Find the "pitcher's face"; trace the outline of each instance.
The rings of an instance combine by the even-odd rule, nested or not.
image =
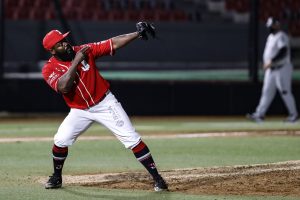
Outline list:
[[[74,59],[75,55],[75,53],[72,47],[69,42],[65,39],[62,40],[56,43],[51,51],[52,54],[59,59],[63,61],[70,61]]]

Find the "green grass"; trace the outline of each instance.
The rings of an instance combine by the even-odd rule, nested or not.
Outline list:
[[[18,193],[14,190],[9,190],[6,188],[0,188],[0,192],[1,194],[0,199],[11,200],[31,200],[35,199],[54,200],[65,200],[69,199],[76,200],[97,199],[104,200],[295,200],[298,198],[288,197],[261,197],[231,196],[209,196],[205,195],[201,196],[197,195],[184,195],[176,193],[172,193],[156,194],[152,192],[148,192],[121,190],[108,190],[95,188],[70,186],[70,187],[58,190],[46,190],[38,186],[27,187],[18,188]]]
[[[236,131],[270,131],[274,130],[278,131],[291,130],[289,131],[300,130],[300,123],[296,123],[292,124],[283,122],[285,116],[277,116],[275,117],[268,117],[264,123],[255,123],[251,122],[244,117],[229,117],[225,118],[220,117],[216,118],[212,117],[133,117],[132,120],[134,126],[140,134],[165,133],[190,133],[213,132]],[[44,120],[41,118],[29,120],[16,120],[16,123],[4,121],[0,123],[0,137],[30,137],[28,136],[37,137],[52,137],[56,132],[64,117],[58,117]],[[88,130],[84,135],[112,135],[105,127],[95,123]]]
[[[152,192],[123,190],[111,190],[89,187],[69,186],[59,190],[45,190],[41,184],[36,182],[36,178],[42,176],[46,178],[52,171],[51,151],[52,141],[46,142],[28,142],[0,143],[0,199],[20,199],[24,200],[29,199],[57,200],[89,199],[125,200],[130,199],[165,199],[170,200],[184,199],[217,200],[221,199],[236,200],[272,199],[279,200],[292,200],[298,198],[286,197],[265,197],[255,196],[251,197],[239,196],[225,196],[189,195],[176,193],[162,194],[156,194]],[[300,159],[300,137],[284,136],[254,136],[250,137],[230,137],[163,139],[145,139],[155,159],[160,170],[179,168],[222,166],[258,164]],[[64,173],[72,175],[81,174],[107,172],[144,171],[143,167],[136,161],[131,151],[124,148],[118,140],[96,141],[78,141],[74,146],[70,147],[69,156],[65,164]],[[134,118],[134,123],[141,132],[153,132],[158,134],[166,131],[175,132],[195,132],[237,130],[278,130],[299,130],[299,124],[289,125],[283,124],[280,117],[271,119],[265,123],[259,125],[248,122],[242,118],[217,118],[213,120],[212,118],[182,117],[184,118]],[[56,119],[49,121],[24,121],[0,123],[0,137],[52,136],[62,119]],[[103,134],[109,134],[100,126],[94,126],[86,135]]]
[[[145,140],[151,150],[157,161],[158,166],[163,169],[216,166],[247,164],[275,162],[290,160],[298,160],[300,156],[300,137],[285,137],[281,136],[273,137],[265,137],[208,138],[172,139],[157,139],[153,140],[149,139]],[[89,172],[94,173],[100,172],[118,171],[143,170],[130,151],[124,148],[120,142],[116,140],[110,140],[106,141],[78,141],[75,146],[70,147],[70,154],[66,164],[65,173],[70,174],[84,174]],[[52,142],[19,142],[17,143],[2,143],[0,146],[1,163],[0,168],[8,172],[13,172],[12,176],[25,174],[48,175],[51,171],[51,152]],[[24,165],[25,169],[19,168]]]
[[[276,162],[290,160],[298,160],[300,153],[300,138],[296,137],[244,137],[240,138],[216,138],[172,139],[146,140],[157,162],[158,167],[162,170],[178,168],[220,166],[261,163]],[[1,162],[0,166],[1,172],[0,192],[5,199],[48,199],[79,199],[85,197],[89,198],[118,199],[124,196],[128,199],[137,199],[142,197],[146,199],[160,199],[152,193],[146,192],[139,192],[132,194],[132,192],[126,190],[114,191],[91,188],[70,186],[62,190],[49,191],[44,189],[42,185],[34,181],[37,176],[48,176],[52,171],[50,151],[52,142],[20,142],[18,143],[4,143],[0,144],[0,152]],[[114,171],[142,171],[144,170],[136,160],[130,151],[123,148],[121,144],[115,140],[109,141],[78,141],[77,144],[70,148],[70,155],[65,165],[64,174],[80,174],[105,172]],[[241,199],[237,197],[204,197],[189,195],[172,194],[159,196],[166,199]],[[260,199],[256,197],[241,198],[244,199]],[[286,197],[281,199],[292,199]]]

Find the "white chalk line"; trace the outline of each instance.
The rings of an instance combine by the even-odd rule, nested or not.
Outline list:
[[[164,134],[148,135],[142,136],[142,138],[147,139],[166,139],[187,138],[199,138],[220,137],[235,137],[256,136],[262,135],[281,136],[289,135],[292,136],[300,136],[300,131],[269,131],[267,132],[263,132],[261,135],[260,132],[225,132],[203,133],[191,133],[183,134],[185,133],[177,134],[167,134],[169,135]],[[0,138],[0,143],[4,143],[25,142],[44,142],[53,141],[53,137],[18,137],[14,138]],[[113,136],[81,136],[77,139],[80,140],[85,141],[104,140],[110,140],[117,139]]]

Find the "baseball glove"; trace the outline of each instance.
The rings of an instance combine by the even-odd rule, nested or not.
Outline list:
[[[156,33],[155,29],[154,24],[146,22],[140,22],[136,23],[137,32],[139,33],[139,38],[143,39],[144,40],[148,40],[148,35],[146,34],[150,34],[152,38],[155,38],[156,37]]]

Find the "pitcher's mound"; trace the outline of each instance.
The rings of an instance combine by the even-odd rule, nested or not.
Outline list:
[[[242,195],[264,195],[268,196],[272,195],[287,196],[300,196],[300,161],[291,161],[287,162],[266,164],[224,167],[202,168],[180,169],[160,172],[169,185],[170,191],[174,191],[191,194],[207,194]],[[152,181],[147,173],[135,172],[130,172],[126,173],[97,174],[93,175],[64,176],[64,186],[71,185],[92,186],[102,188],[107,188],[149,190],[153,190]]]

